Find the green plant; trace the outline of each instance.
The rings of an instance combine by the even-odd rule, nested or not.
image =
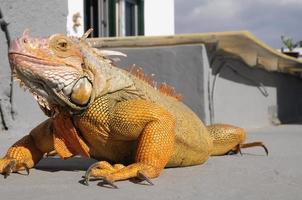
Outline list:
[[[293,51],[293,50],[297,45],[298,44],[294,44],[291,37],[283,36],[282,34],[281,39],[283,43],[288,49],[289,51]]]

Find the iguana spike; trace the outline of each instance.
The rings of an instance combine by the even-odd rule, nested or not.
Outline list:
[[[118,56],[127,57],[127,55],[121,52],[112,50],[102,50],[95,48],[92,49],[98,54],[98,55],[107,57],[114,56]]]
[[[30,29],[28,28],[26,29],[25,29],[22,35],[23,37],[28,38],[29,37]]]
[[[87,30],[80,39],[81,41],[85,39],[92,33],[93,29],[94,28],[91,28]]]

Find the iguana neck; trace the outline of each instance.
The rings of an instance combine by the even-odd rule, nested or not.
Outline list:
[[[134,85],[133,81],[125,71],[116,67],[111,64],[111,61],[103,57],[102,57],[95,52],[94,52],[92,48],[83,48],[82,51],[84,55],[84,61],[88,72],[86,73],[91,73],[91,76],[94,77],[94,87],[94,97],[98,97],[98,96],[110,93],[127,88],[128,88]]]

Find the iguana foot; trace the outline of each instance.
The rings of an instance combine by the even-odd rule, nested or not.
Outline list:
[[[88,169],[85,174],[84,181],[83,183],[86,185],[89,185],[89,179],[91,176],[94,177],[98,177],[102,179],[105,182],[114,187],[114,184],[110,182],[111,181],[104,178],[105,177],[125,167],[124,165],[120,164],[116,164],[112,166],[111,164],[105,161],[101,161],[91,165]]]
[[[29,169],[35,166],[35,165],[41,158],[43,154],[37,147],[31,135],[26,135],[28,136],[25,136],[14,144],[14,145],[9,148],[5,156],[1,159],[0,160],[0,174],[4,174],[5,179],[6,178],[13,172],[17,172],[21,171],[26,170],[27,174],[29,174]]]
[[[264,151],[265,150],[267,157],[268,155],[268,150],[266,146],[261,142],[254,142],[250,143],[238,144],[234,149],[229,152],[230,153],[236,154],[240,153],[242,155],[241,149],[244,148],[257,147],[255,146],[263,147]]]
[[[146,181],[147,182],[151,185],[153,185],[151,178],[157,177],[159,174],[156,170],[151,167],[141,163],[135,163],[126,167],[125,165],[119,164],[112,165],[105,161],[100,161],[90,166],[86,172],[85,175],[83,182],[85,185],[89,185],[90,177],[94,177],[99,179],[103,181],[104,184],[107,184],[114,188],[118,188],[114,183],[115,181],[124,180],[132,178],[136,178],[142,181]]]
[[[29,168],[26,163],[16,163],[18,162],[14,159],[9,159],[5,158],[0,160],[0,174],[1,172],[4,176],[4,178],[6,178],[13,172],[17,172],[21,171],[26,170],[28,176],[29,174]]]

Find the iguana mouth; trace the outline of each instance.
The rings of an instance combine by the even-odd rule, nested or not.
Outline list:
[[[82,110],[86,108],[89,102],[83,105],[77,104],[71,99],[73,89],[79,81],[79,80],[86,79],[86,77],[77,78],[65,87],[63,83],[59,83],[58,86],[53,88],[49,86],[41,80],[37,79],[31,79],[27,77],[14,66],[14,79],[20,82],[20,86],[26,90],[32,93],[34,97],[37,101],[40,106],[48,112],[53,113],[53,107],[56,107],[56,104],[58,104],[62,107],[69,106],[72,111],[78,111]]]
[[[20,87],[24,89],[25,91],[27,90],[32,93],[34,97],[40,106],[43,110],[45,112],[49,115],[49,113],[52,113],[52,110],[50,105],[47,99],[48,98],[48,94],[44,91],[46,90],[41,89],[43,86],[44,85],[38,82],[30,82],[26,79],[22,73],[18,72],[18,70],[14,68],[13,73],[14,79],[20,83]]]
[[[86,77],[78,78],[76,79],[68,85],[64,87],[60,86],[53,88],[50,87],[41,80],[35,79],[30,79],[16,68],[14,68],[14,74],[13,72],[14,79],[20,82],[20,87],[31,92],[38,103],[43,109],[45,111],[47,111],[47,113],[53,113],[54,111],[54,106],[55,108],[58,103],[61,107],[65,107],[66,105],[70,107],[72,111],[79,111],[84,109],[87,107],[88,103],[84,105],[80,105],[73,102],[71,98],[72,92],[73,89],[79,80],[84,79],[86,79]],[[61,85],[63,84],[58,84]]]

